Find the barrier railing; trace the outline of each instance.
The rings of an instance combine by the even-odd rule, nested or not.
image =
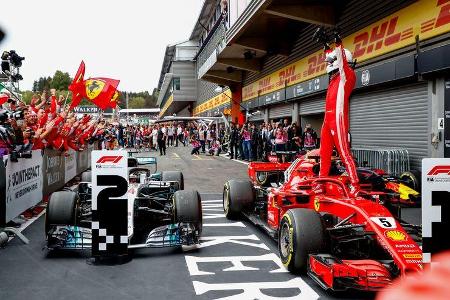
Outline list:
[[[16,162],[11,162],[8,155],[0,160],[0,226],[2,226],[26,210],[36,205],[47,195],[62,188],[70,180],[90,167],[90,156],[94,146],[89,144],[88,148],[81,152],[69,151],[67,156],[61,155],[61,152],[49,149],[32,151],[32,158],[21,158]]]
[[[410,170],[409,157],[408,149],[395,147],[385,148],[359,147],[353,147],[352,150],[354,157],[357,161],[361,167],[365,162],[370,167],[382,169],[388,173],[394,175],[399,175],[404,172]]]

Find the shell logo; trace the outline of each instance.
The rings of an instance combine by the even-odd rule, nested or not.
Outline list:
[[[393,241],[397,241],[395,242],[402,241],[406,241],[407,239],[407,238],[406,234],[400,231],[396,230],[385,231],[385,236],[392,240]]]

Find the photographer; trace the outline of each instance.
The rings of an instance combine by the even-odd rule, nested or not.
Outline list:
[[[9,154],[14,148],[15,139],[14,132],[9,124],[9,118],[8,114],[6,110],[0,110],[0,158],[3,158],[3,156]]]

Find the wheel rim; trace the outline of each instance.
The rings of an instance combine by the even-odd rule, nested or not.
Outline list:
[[[404,175],[401,179],[404,181],[405,185],[415,190],[417,189],[417,185],[415,180],[410,176],[406,175]]]
[[[229,206],[229,190],[227,186],[224,190],[223,201],[223,205],[225,214],[228,214]]]
[[[283,223],[280,233],[280,243],[279,241],[281,255],[285,258],[289,256],[290,248],[289,226],[287,223]]]

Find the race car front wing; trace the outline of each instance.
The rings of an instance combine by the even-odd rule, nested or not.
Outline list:
[[[191,223],[180,223],[161,226],[153,229],[148,235],[144,244],[129,244],[128,249],[146,248],[154,248],[173,247],[185,245],[193,245],[199,243],[199,233],[195,226]],[[90,228],[65,225],[67,226],[54,226],[49,232],[47,236],[47,244],[45,248],[49,250],[63,249],[66,250],[83,250],[92,248],[92,233]]]

